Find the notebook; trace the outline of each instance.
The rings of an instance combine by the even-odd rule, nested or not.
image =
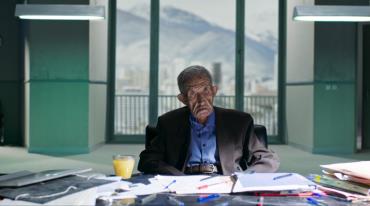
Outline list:
[[[59,178],[64,177],[69,175],[73,175],[90,171],[93,170],[90,168],[88,169],[70,169],[48,170],[35,173],[28,171],[22,171],[0,176],[0,187],[20,187],[32,184],[50,180]]]

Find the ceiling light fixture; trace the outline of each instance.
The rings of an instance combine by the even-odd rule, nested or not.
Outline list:
[[[43,20],[101,20],[105,18],[105,10],[104,6],[81,5],[65,4],[17,4],[16,7],[15,15],[22,19]]]
[[[295,7],[293,13],[293,19],[300,21],[313,21],[336,22],[370,22],[370,6],[341,6],[335,5],[337,6],[307,5],[301,5]]]

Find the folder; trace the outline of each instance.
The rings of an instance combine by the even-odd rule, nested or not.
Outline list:
[[[312,180],[315,182],[324,186],[332,187],[344,190],[349,192],[353,192],[368,196],[370,196],[370,188],[367,186],[349,182],[350,181],[345,181],[333,178],[333,177],[322,175],[311,175]]]
[[[337,172],[348,175],[367,180],[370,180],[370,161],[359,161],[355,162],[341,163],[332,164],[320,165],[320,166],[330,173],[334,173]]]

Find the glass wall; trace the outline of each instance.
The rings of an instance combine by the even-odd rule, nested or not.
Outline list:
[[[150,1],[146,0],[118,0],[116,14],[116,58],[115,91],[114,134],[124,135],[143,134],[144,129],[148,122],[148,105],[149,83],[149,50],[150,28]]]
[[[158,109],[159,114],[172,110],[181,106],[176,96],[179,93],[176,80],[178,74],[185,68],[191,65],[201,65],[206,67],[212,73],[215,83],[219,88],[218,96],[215,100],[216,105],[228,108],[234,108],[235,78],[235,10],[236,5],[234,0],[185,0],[162,0],[160,6],[159,74],[159,86]]]
[[[236,28],[236,0],[161,0],[159,10],[159,46],[150,50],[150,37],[157,34],[150,34],[150,0],[117,0],[116,41],[116,66],[114,118],[114,134],[120,136],[144,135],[146,126],[149,122],[149,80],[158,78],[158,115],[183,106],[177,99],[178,89],[176,80],[179,73],[186,67],[193,65],[202,65],[209,69],[219,90],[215,100],[215,105],[226,108],[235,108],[235,77],[242,74],[236,74],[235,62]],[[244,94],[237,94],[243,97],[244,110],[252,115],[256,124],[266,125],[269,137],[278,135],[278,17],[279,1],[273,0],[247,1],[244,5],[245,21]],[[150,53],[159,56],[159,64],[155,65],[150,65]],[[155,72],[158,65],[158,74],[150,74],[150,66]],[[156,32],[156,26],[154,22],[152,31]]]
[[[244,111],[251,113],[256,124],[262,124],[267,127],[268,134],[273,136],[278,134],[278,126],[277,122],[278,116],[278,33],[278,23],[279,19],[278,13],[279,1],[275,0],[260,0],[258,1],[245,1],[245,48],[244,89]]]

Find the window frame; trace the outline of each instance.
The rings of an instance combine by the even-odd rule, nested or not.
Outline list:
[[[114,134],[115,83],[116,49],[116,20],[117,0],[111,0],[109,3],[108,26],[108,71],[107,106],[106,135],[106,143],[124,143],[141,144],[145,143],[145,134],[135,135],[118,135]],[[286,64],[285,62],[286,50],[285,46],[286,42],[286,4],[285,0],[279,0],[278,10],[278,89],[277,93],[278,101],[278,132],[277,136],[269,136],[269,144],[285,144],[287,141],[285,133],[285,72]],[[159,50],[160,0],[150,0],[150,58],[149,97],[149,125],[155,126],[158,115],[158,100]],[[243,112],[244,100],[244,56],[245,50],[244,45],[245,23],[245,0],[236,0],[236,22],[235,63],[235,109]]]

